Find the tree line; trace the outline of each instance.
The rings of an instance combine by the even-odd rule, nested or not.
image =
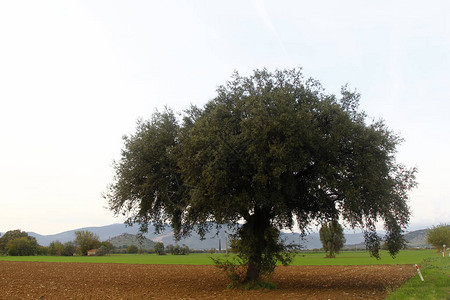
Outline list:
[[[116,249],[112,243],[108,241],[100,241],[99,236],[89,231],[76,231],[74,240],[63,243],[59,241],[52,241],[47,247],[38,244],[37,240],[24,231],[18,230],[12,230],[6,232],[0,239],[0,255],[21,256],[47,255],[56,256],[68,256],[79,255],[86,256],[90,250],[96,250],[95,255],[102,256],[121,249]],[[133,254],[138,253],[150,252],[162,255],[169,253],[173,255],[187,255],[191,251],[187,245],[167,245],[166,248],[162,242],[155,243],[154,249],[148,249],[144,250],[135,245],[126,245],[125,253]]]
[[[28,235],[25,231],[17,230],[6,231],[6,233],[0,237],[0,254],[4,255],[17,256],[49,255],[60,256],[87,255],[88,250],[97,249],[97,255],[104,255],[110,252],[114,247],[110,242],[106,241],[100,242],[98,235],[88,231],[75,231],[75,240],[64,243],[59,242],[61,241],[52,241],[48,247],[44,246],[38,244],[36,238]]]

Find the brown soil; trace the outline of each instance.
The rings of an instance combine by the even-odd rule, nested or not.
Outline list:
[[[398,287],[415,274],[415,268],[410,265],[344,266],[300,266],[278,267],[273,278],[278,290],[243,291],[226,289],[228,281],[224,274],[214,266],[159,265],[100,264],[78,263],[5,262],[0,260],[0,299],[214,299],[381,299],[385,298],[388,290]]]

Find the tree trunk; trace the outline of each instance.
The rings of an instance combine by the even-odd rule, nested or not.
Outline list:
[[[264,249],[267,247],[267,242],[265,239],[265,233],[268,228],[270,228],[270,224],[267,218],[264,217],[264,214],[257,210],[242,227],[241,235],[241,239],[244,245],[244,248],[248,249],[248,266],[246,275],[245,282],[255,282],[260,281],[262,261]]]
[[[254,256],[254,257],[249,259],[248,267],[245,279],[245,282],[255,282],[260,281],[261,266],[261,262],[262,258],[260,254],[258,258],[258,256]]]

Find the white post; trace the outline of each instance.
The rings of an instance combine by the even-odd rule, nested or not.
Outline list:
[[[424,279],[417,264],[415,264],[416,269],[423,283]]]

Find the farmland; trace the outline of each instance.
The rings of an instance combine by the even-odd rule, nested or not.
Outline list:
[[[214,298],[241,299],[297,299],[301,298],[318,299],[384,299],[390,291],[395,289],[415,275],[416,271],[412,264],[420,262],[423,258],[436,256],[434,251],[421,250],[419,251],[401,251],[395,261],[383,252],[381,261],[371,258],[364,252],[344,252],[335,259],[324,259],[324,253],[303,253],[297,256],[292,266],[277,268],[272,280],[278,286],[277,290],[242,291],[225,289],[229,281],[222,272],[213,266],[208,254],[191,254],[186,256],[128,255],[114,255],[102,257],[57,257],[45,256],[23,257],[0,257],[0,298],[13,299],[26,299],[41,298],[50,299],[73,298],[82,299],[107,298],[114,299],[123,298],[128,299],[195,298],[210,299]]]
[[[161,255],[151,254],[126,254],[86,257],[88,256],[75,256],[71,257],[57,256],[0,256],[0,261],[12,261],[57,262],[101,263],[147,264],[174,264],[197,265],[212,265],[211,254],[204,253],[199,254],[181,255]],[[385,251],[380,252],[381,259],[379,260],[369,256],[368,252],[362,251],[345,251],[338,255],[333,259],[325,258],[325,252],[300,252],[295,258],[291,265],[297,266],[308,265],[377,265],[386,264],[390,265],[399,264],[413,264],[418,263],[424,259],[435,255],[435,250],[412,250],[408,251],[400,251],[394,259]],[[215,257],[225,256],[223,254],[212,254]]]

